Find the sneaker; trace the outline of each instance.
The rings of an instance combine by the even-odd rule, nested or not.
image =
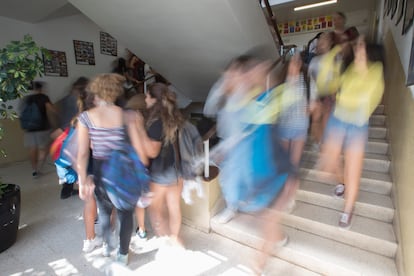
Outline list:
[[[62,184],[62,187],[60,197],[62,199],[66,199],[70,197],[71,196],[72,196],[73,189],[73,185],[72,184],[68,184],[64,183],[66,184]]]
[[[288,243],[289,239],[288,235],[284,234],[283,238],[275,243],[275,247],[278,248],[284,247],[287,243]]]
[[[101,238],[97,236],[96,235],[94,239],[88,239],[83,241],[83,247],[82,251],[86,253],[88,253],[92,251],[97,247],[98,247],[102,245],[102,238]]]
[[[124,265],[128,265],[128,254],[120,254],[119,252],[117,253],[116,262],[120,263]]]
[[[110,255],[110,251],[111,251],[109,246],[105,241],[102,245],[102,255],[105,257],[109,257]]]
[[[38,172],[37,171],[33,171],[32,173],[32,177],[36,178],[37,176],[38,178]]]
[[[285,212],[289,214],[291,214],[296,206],[295,199],[291,199],[293,200],[290,200],[287,204],[285,208]]]
[[[147,232],[144,230],[137,228],[136,231],[136,235],[141,239],[146,239],[147,237]]]
[[[338,225],[340,225],[338,226],[345,229],[349,229],[351,226],[352,213],[341,213],[341,214]]]
[[[345,190],[345,185],[343,184],[338,184],[337,186],[336,184],[334,191],[334,195],[337,197],[343,198]]]
[[[235,217],[236,213],[237,212],[230,208],[227,208],[219,214],[217,219],[219,223],[223,224],[227,223]]]

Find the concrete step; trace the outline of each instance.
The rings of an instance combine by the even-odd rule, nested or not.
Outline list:
[[[383,126],[383,128],[386,124],[386,115],[372,114],[369,120],[369,125],[372,126]]]
[[[360,191],[364,191],[376,193],[384,195],[390,195],[391,191],[392,185],[391,179],[388,173],[381,173],[363,170],[360,182]],[[327,176],[329,175],[314,168],[315,163],[302,162],[301,165],[300,174],[301,178],[306,180],[319,182],[331,185],[333,186],[339,184],[334,180],[330,180]]]
[[[373,138],[368,140],[367,145],[365,152],[368,153],[372,153],[376,154],[387,155],[389,146],[388,142],[384,139],[375,139]],[[306,142],[305,146],[305,150],[310,151],[314,150],[313,149],[313,142],[308,139]]]
[[[394,215],[394,208],[390,195],[384,195],[363,191],[359,191],[357,202],[355,204],[354,214],[365,217],[389,223],[392,223]],[[311,204],[329,208],[339,211],[343,210],[344,203],[344,199],[334,197],[333,194],[334,186],[328,184],[306,180],[302,180],[296,195],[296,200]]]
[[[360,216],[356,214],[353,215],[351,226],[349,230],[344,230],[338,227],[338,223],[341,212],[336,210],[306,203],[300,201],[296,201],[296,206],[291,214],[282,213],[282,224],[326,238],[352,246],[384,256],[394,258],[397,248],[397,246],[392,224]]]
[[[386,139],[387,137],[387,128],[383,127],[374,126],[370,126],[369,129],[368,137],[370,138],[381,139]]]
[[[384,173],[388,173],[389,171],[390,165],[390,161],[387,155],[370,153],[366,153],[364,159],[364,165],[363,170],[365,170]],[[304,150],[303,154],[302,155],[302,162],[316,163],[319,157],[319,152]]]
[[[375,276],[391,276],[398,275],[395,263],[393,259],[370,252],[329,239],[290,227],[283,226],[285,233],[289,236],[289,241],[287,245],[273,252],[274,255],[282,259],[323,275],[348,276],[358,275]],[[211,222],[212,230],[215,232],[228,238],[260,250],[262,239],[260,228],[261,222],[259,217],[245,214],[241,214],[226,224],[219,224],[213,216]],[[343,231],[336,230],[339,232],[347,232]]]
[[[384,105],[380,104],[382,105],[378,105],[376,109],[375,109],[373,114],[380,115],[384,115],[385,109]]]

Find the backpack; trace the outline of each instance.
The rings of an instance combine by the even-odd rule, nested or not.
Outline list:
[[[203,150],[203,141],[201,137],[197,128],[193,124],[186,120],[183,126],[179,131],[178,136],[178,142],[180,158],[180,162],[181,172],[183,179],[194,179],[201,174],[202,170],[202,165],[200,161],[203,160],[204,151]]]
[[[33,131],[40,130],[44,127],[44,118],[42,113],[37,103],[32,99],[28,99],[23,110],[21,115],[20,116],[20,122],[22,129],[29,131]]]
[[[137,204],[139,197],[143,194],[149,191],[149,181],[150,179],[148,170],[140,160],[138,155],[132,145],[128,141],[124,141],[122,147],[119,149],[112,151],[108,159],[104,160],[101,167],[102,175],[102,180],[105,191],[113,205],[119,210],[133,210]]]
[[[77,151],[77,133],[75,127],[67,127],[53,142],[50,147],[50,154],[53,161],[59,165],[63,167],[72,167],[76,157]]]

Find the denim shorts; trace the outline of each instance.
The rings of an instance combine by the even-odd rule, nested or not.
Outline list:
[[[324,140],[329,139],[334,136],[335,142],[342,143],[344,149],[348,149],[350,147],[361,147],[364,149],[368,139],[368,124],[364,124],[363,126],[358,126],[350,123],[344,122],[337,118],[331,113],[330,117],[328,121],[324,137]]]
[[[170,167],[161,172],[150,172],[151,182],[153,182],[160,185],[165,186],[175,185],[180,177],[180,174],[177,169],[173,166]]]

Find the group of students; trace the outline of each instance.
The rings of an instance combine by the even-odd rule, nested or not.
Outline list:
[[[160,236],[168,236],[173,243],[180,244],[179,234],[181,225],[181,216],[180,203],[182,184],[180,169],[176,162],[177,156],[174,148],[177,141],[178,130],[182,127],[185,121],[176,104],[176,96],[164,83],[154,83],[149,86],[146,94],[138,93],[131,97],[125,96],[126,92],[125,86],[126,78],[120,74],[114,73],[97,75],[76,92],[78,113],[72,118],[70,125],[75,131],[76,154],[72,161],[71,167],[60,168],[59,164],[55,162],[59,179],[73,189],[73,184],[78,183],[79,187],[79,197],[85,202],[84,209],[84,218],[86,237],[82,250],[87,253],[102,245],[103,256],[109,256],[114,249],[118,248],[116,260],[127,265],[129,248],[133,226],[133,216],[135,212],[137,220],[136,234],[142,239],[146,239],[145,218],[145,205],[138,205],[132,210],[117,209],[109,198],[102,178],[104,161],[110,157],[112,151],[120,148],[125,141],[126,136],[138,155],[141,162],[148,167],[150,178],[150,193],[145,195],[151,194],[150,219],[155,235]],[[117,231],[115,219],[119,222]],[[118,230],[120,237],[114,237]]]
[[[344,208],[338,219],[338,227],[347,228],[351,226],[353,210],[358,193],[368,132],[369,118],[381,100],[384,88],[383,46],[367,42],[365,36],[358,34],[353,27],[351,32],[338,31],[323,33],[318,40],[316,56],[312,58],[307,68],[300,53],[287,58],[281,66],[263,58],[255,51],[239,57],[233,60],[211,90],[204,107],[204,115],[217,118],[217,132],[222,141],[210,154],[214,162],[220,165],[220,182],[226,207],[218,216],[219,223],[227,223],[239,212],[253,212],[263,217],[262,226],[264,240],[262,253],[268,255],[277,241],[279,245],[286,243],[288,238],[277,226],[281,213],[272,211],[291,211],[294,207],[295,193],[299,184],[298,176],[300,162],[310,127],[311,138],[320,153],[316,166],[338,182],[332,193],[338,197],[344,197]],[[263,269],[266,258],[261,256],[256,263],[256,269],[259,274]],[[344,20],[343,15],[338,12],[336,20]],[[344,152],[344,165],[341,164],[341,152]]]

